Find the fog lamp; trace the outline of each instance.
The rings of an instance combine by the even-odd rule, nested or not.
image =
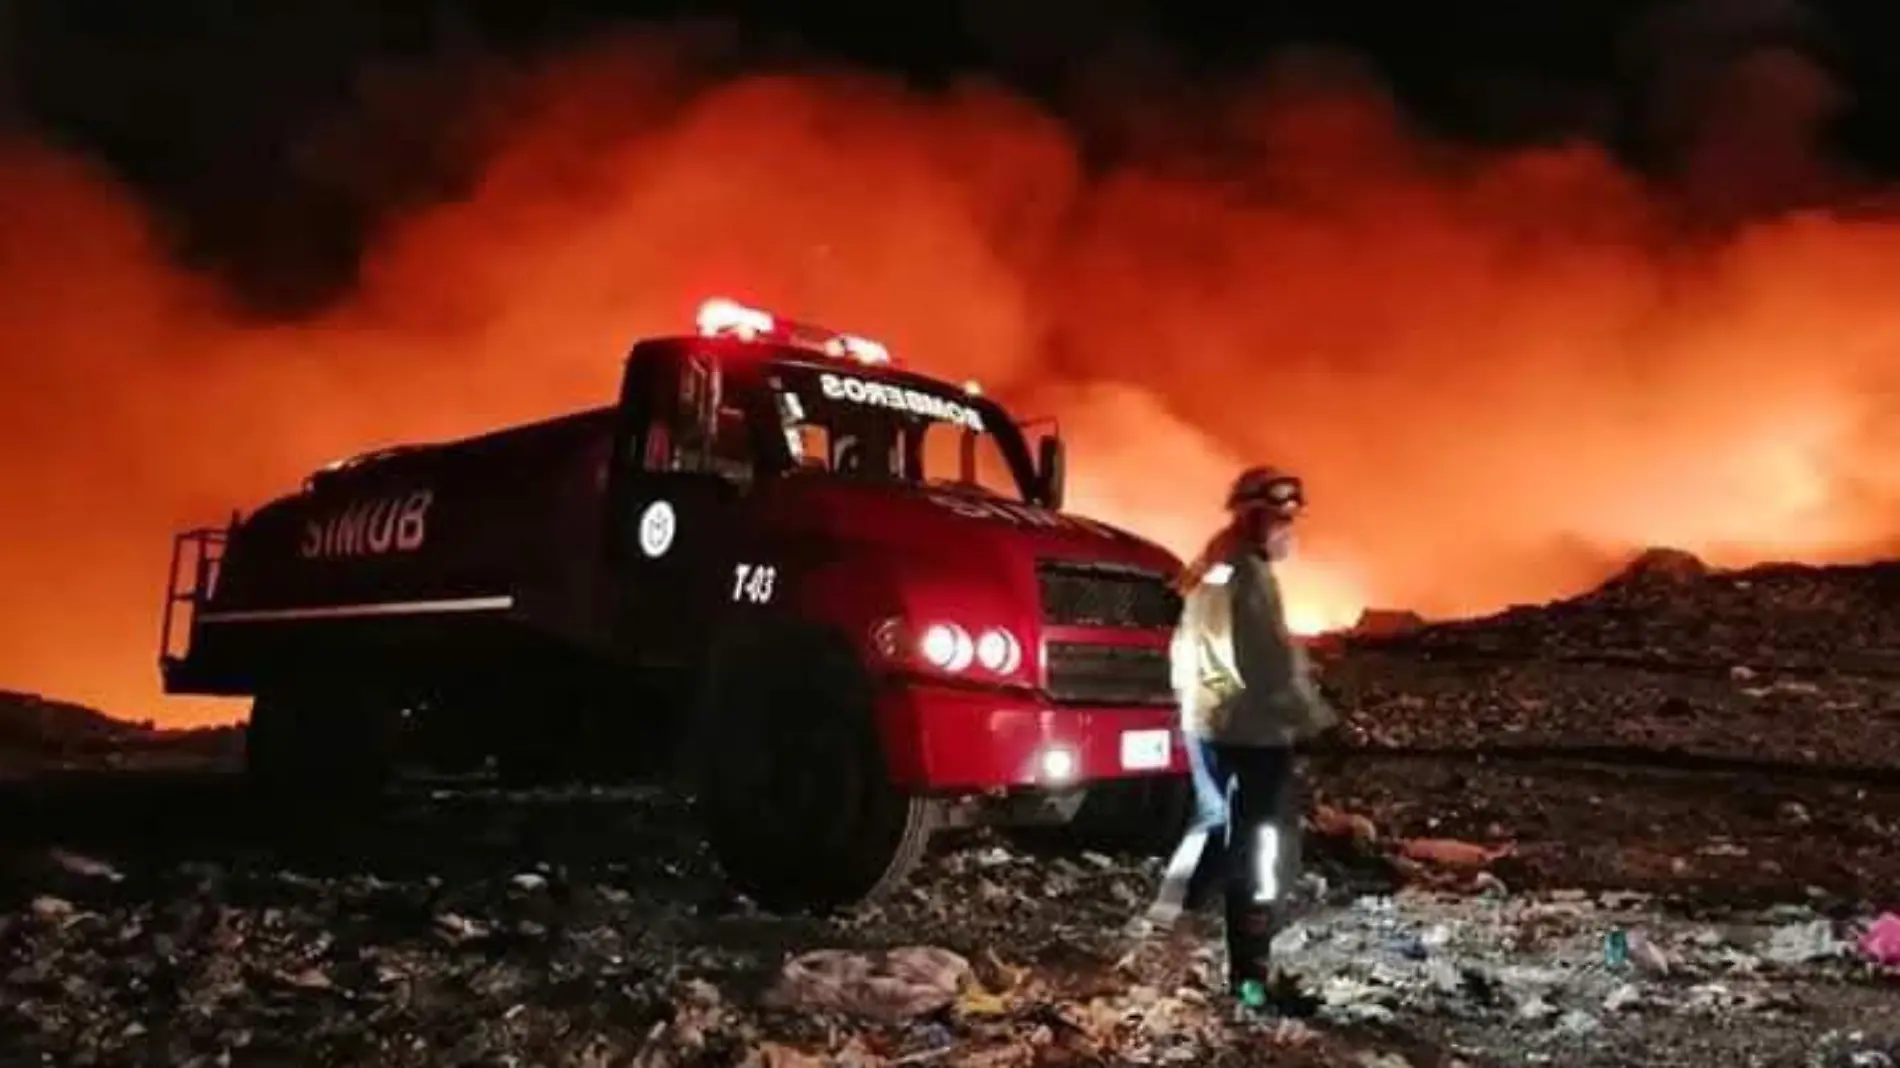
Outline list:
[[[1037,770],[1042,781],[1053,784],[1063,784],[1074,781],[1079,771],[1079,760],[1074,750],[1064,747],[1049,747],[1038,755]]]

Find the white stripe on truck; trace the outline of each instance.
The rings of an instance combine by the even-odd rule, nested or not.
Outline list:
[[[231,623],[331,619],[475,612],[506,611],[514,606],[514,597],[505,595],[442,600],[429,600],[273,609],[203,612],[196,619],[202,623]]]

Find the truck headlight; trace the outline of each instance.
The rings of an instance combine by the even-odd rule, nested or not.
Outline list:
[[[984,631],[975,643],[975,659],[986,671],[1006,675],[1015,672],[1022,662],[1022,649],[1020,644],[1010,632],[1001,628],[991,628]]]
[[[918,646],[919,653],[928,663],[944,671],[953,673],[960,672],[969,667],[975,657],[975,646],[968,631],[954,623],[941,622],[929,625],[922,633]]]
[[[1053,746],[1040,751],[1037,760],[1037,770],[1040,780],[1049,785],[1065,785],[1075,780],[1079,769],[1079,760],[1075,750],[1062,746]]]

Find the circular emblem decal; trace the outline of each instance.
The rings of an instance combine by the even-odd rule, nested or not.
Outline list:
[[[638,528],[638,542],[643,553],[650,558],[658,558],[667,552],[673,542],[676,531],[676,515],[670,503],[660,499],[649,504],[640,517]]]

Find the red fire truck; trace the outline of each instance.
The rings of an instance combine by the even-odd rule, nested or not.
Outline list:
[[[397,764],[495,768],[519,781],[683,768],[711,846],[734,886],[769,908],[830,907],[870,897],[902,879],[936,828],[977,823],[1063,822],[1107,802],[1169,822],[1182,810],[1185,765],[1171,707],[1166,641],[1180,607],[1168,581],[1179,561],[1154,544],[1102,523],[1063,513],[1064,449],[1053,431],[1029,445],[1022,425],[980,392],[900,369],[876,342],[802,325],[721,298],[701,307],[696,334],[639,341],[630,351],[618,403],[458,441],[393,447],[334,464],[227,527],[179,534],[161,644],[167,693],[252,696],[247,773],[262,794],[310,810],[379,794]]]

